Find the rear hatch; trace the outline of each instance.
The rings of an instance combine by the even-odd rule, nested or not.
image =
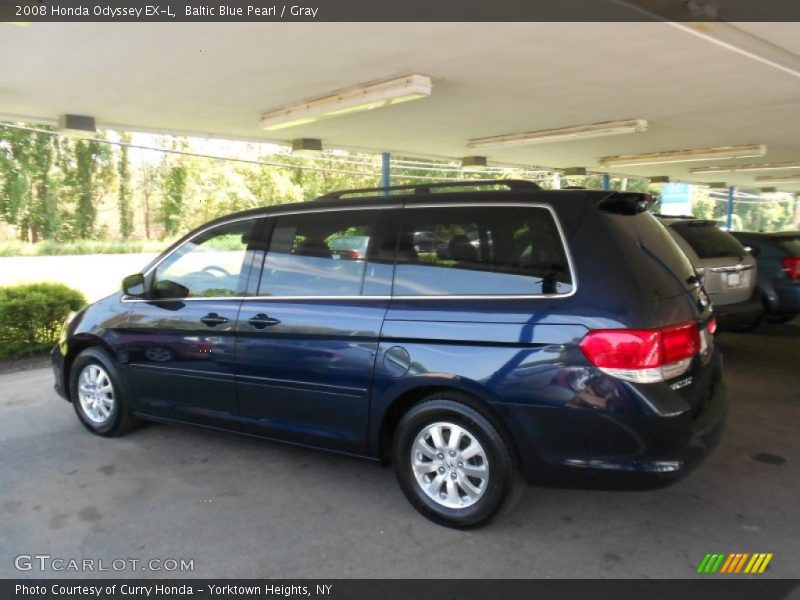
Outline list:
[[[659,315],[681,314],[679,322],[694,321],[699,329],[699,350],[694,356],[688,369],[684,372],[666,379],[670,387],[684,399],[692,409],[693,414],[697,415],[711,396],[717,374],[714,367],[713,336],[714,324],[708,296],[696,274],[694,267],[665,227],[649,212],[643,211],[641,207],[630,211],[620,210],[619,202],[609,205],[617,209],[609,210],[600,202],[597,206],[606,213],[606,218],[620,246],[629,267],[642,283],[643,289],[653,290],[659,298],[652,308]],[[693,309],[689,313],[677,309],[682,296],[687,298]],[[656,324],[662,327],[668,327],[679,324],[670,318]],[[645,197],[638,194],[626,194],[632,196]]]
[[[691,247],[700,260],[694,267],[703,277],[705,290],[711,295],[712,302],[719,305],[734,304],[748,300],[752,295],[756,280],[756,260],[747,253],[743,245],[730,234],[718,228],[714,221],[688,220],[670,224],[671,228]]]

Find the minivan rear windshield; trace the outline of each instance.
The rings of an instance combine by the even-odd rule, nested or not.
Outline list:
[[[697,280],[693,267],[684,253],[662,224],[649,212],[644,212],[634,215],[627,215],[606,213],[605,217],[614,230],[628,265],[637,276],[642,285],[653,291],[659,298],[668,298],[677,296],[697,287]]]
[[[671,225],[692,248],[700,259],[706,259],[728,257],[743,257],[746,253],[741,243],[728,233],[720,229],[715,224],[694,221],[685,223],[678,223]]]

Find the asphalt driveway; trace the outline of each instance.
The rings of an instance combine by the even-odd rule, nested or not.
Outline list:
[[[15,556],[41,554],[67,559],[192,559],[193,572],[150,572],[127,568],[119,576],[278,577],[691,577],[706,552],[774,552],[766,577],[800,577],[800,510],[800,324],[762,328],[754,334],[724,334],[718,339],[726,360],[725,376],[732,404],[727,431],[719,450],[690,477],[670,487],[651,491],[603,491],[528,487],[513,510],[488,528],[469,532],[452,531],[429,523],[411,508],[396,485],[392,471],[355,460],[208,431],[150,424],[124,438],[109,440],[90,435],[78,424],[71,407],[53,393],[51,372],[43,369],[0,375],[0,577],[93,576],[89,573],[14,570]]]

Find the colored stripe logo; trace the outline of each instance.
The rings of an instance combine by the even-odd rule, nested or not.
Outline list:
[[[700,574],[760,574],[764,572],[769,564],[774,554],[770,553],[707,553],[699,565],[696,572]]]

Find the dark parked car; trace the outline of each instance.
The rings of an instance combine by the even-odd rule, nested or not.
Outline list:
[[[579,191],[543,191],[530,182],[505,181],[506,190],[487,189],[478,184],[391,188],[391,195],[338,192],[311,202],[252,210],[217,219],[179,240],[140,273],[125,278],[122,291],[91,305],[67,321],[53,357],[57,391],[71,401],[82,424],[97,435],[116,436],[131,430],[139,419],[186,423],[321,448],[393,465],[403,492],[421,513],[439,523],[465,528],[487,522],[507,504],[520,472],[531,480],[550,473],[620,473],[668,479],[684,473],[716,444],[726,407],[708,299],[684,254],[647,209],[649,197],[640,194]],[[418,254],[413,233],[423,231],[450,242],[448,258]],[[331,251],[331,242],[346,235],[369,237],[365,257]]]
[[[766,320],[775,323],[786,323],[800,313],[800,232],[796,231],[771,233],[733,232],[734,236],[744,245],[750,249],[758,264],[758,292],[763,305]]]
[[[435,232],[424,231],[412,232],[411,237],[415,250],[419,253],[435,252],[437,247],[445,241],[437,238]]]

